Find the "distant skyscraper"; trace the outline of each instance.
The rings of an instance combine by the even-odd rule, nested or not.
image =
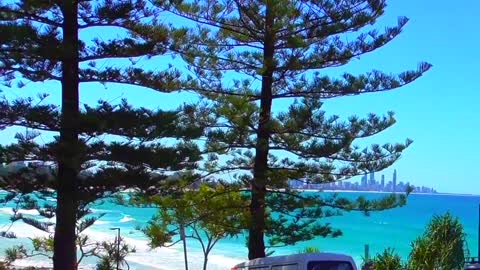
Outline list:
[[[366,187],[367,185],[367,174],[366,174],[362,177],[361,181],[361,185],[362,187]]]
[[[385,175],[382,175],[381,180],[381,187],[384,188],[385,186]]]
[[[370,186],[374,186],[375,184],[375,176],[374,172],[370,172],[370,179],[369,184]]]
[[[393,175],[393,180],[392,178],[393,184],[393,188],[394,192],[396,190],[397,182],[397,172],[395,168]]]

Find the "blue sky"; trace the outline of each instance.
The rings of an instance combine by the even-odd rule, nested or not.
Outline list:
[[[326,110],[341,114],[374,112],[379,113],[392,110],[396,113],[398,122],[394,127],[375,138],[381,141],[389,141],[402,140],[407,137],[413,139],[414,143],[396,164],[385,172],[389,180],[394,167],[398,172],[399,180],[406,180],[415,184],[430,185],[443,192],[455,192],[480,194],[480,173],[478,169],[480,146],[478,142],[480,135],[480,110],[479,105],[480,87],[477,81],[478,44],[480,37],[477,12],[480,7],[480,1],[462,0],[453,2],[449,1],[421,0],[395,0],[389,2],[386,15],[380,23],[394,22],[397,15],[407,16],[411,19],[400,36],[387,46],[349,65],[350,71],[365,70],[372,67],[383,70],[396,71],[411,67],[419,61],[427,61],[433,64],[433,68],[421,78],[410,85],[391,92],[351,97],[328,101],[325,105]]]
[[[351,63],[342,70],[354,73],[366,72],[372,68],[392,72],[400,72],[406,69],[415,68],[420,61],[427,61],[435,65],[427,74],[412,84],[394,91],[325,101],[324,109],[329,113],[347,117],[353,114],[361,116],[371,112],[382,114],[392,110],[396,113],[398,122],[394,127],[375,137],[373,141],[380,143],[403,141],[407,138],[413,139],[414,143],[396,164],[383,172],[389,181],[393,170],[397,168],[399,181],[409,181],[414,184],[431,186],[442,192],[474,193],[480,195],[480,173],[477,167],[480,160],[480,145],[477,140],[480,136],[480,103],[480,86],[476,79],[480,57],[477,54],[480,32],[478,28],[477,13],[480,8],[480,1],[468,0],[459,0],[454,2],[443,0],[390,0],[386,15],[379,22],[378,27],[395,24],[398,16],[406,16],[411,19],[400,36],[386,46]],[[114,85],[84,84],[82,88],[81,96],[82,102],[91,104],[100,98],[113,100],[124,97],[136,105],[157,108],[173,107],[181,101],[194,101],[191,95],[176,95],[160,94],[145,89]],[[8,97],[33,95],[37,92],[51,92],[50,102],[58,103],[60,98],[58,84],[52,83],[32,84],[21,90],[3,89]],[[15,131],[11,129],[0,132],[0,142],[10,141]]]

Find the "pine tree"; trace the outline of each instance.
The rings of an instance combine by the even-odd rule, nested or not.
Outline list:
[[[0,99],[0,129],[11,127],[25,127],[27,132],[16,136],[17,142],[0,147],[0,163],[7,164],[17,161],[26,161],[28,166],[0,175],[0,189],[10,192],[2,201],[14,201],[21,207],[38,209],[43,216],[56,217],[53,259],[54,269],[68,270],[77,268],[76,252],[77,228],[83,229],[93,224],[96,218],[88,218],[88,205],[98,199],[128,188],[137,188],[145,193],[162,191],[166,192],[176,184],[166,180],[169,172],[185,169],[192,169],[200,158],[197,146],[189,140],[202,134],[201,127],[190,119],[194,108],[186,105],[173,111],[153,110],[145,108],[136,108],[124,101],[117,104],[101,101],[96,106],[86,105],[80,109],[79,96],[79,85],[83,83],[116,83],[132,86],[140,86],[163,92],[169,92],[180,89],[181,76],[178,70],[152,71],[134,66],[139,60],[164,54],[170,44],[167,29],[159,21],[159,13],[144,0],[98,1],[41,1],[20,0],[16,1],[0,1],[0,79],[5,86],[24,86],[28,82],[58,81],[61,86],[61,106],[45,103],[46,94],[37,97],[9,99],[4,96]],[[96,36],[113,28],[118,32],[118,37],[106,40],[100,38],[80,39],[82,31],[98,31]],[[48,230],[49,225],[15,213],[12,219],[24,221],[38,228]],[[42,144],[37,136],[43,132],[53,132],[58,135],[51,141]],[[133,63],[117,65],[109,59],[127,59]],[[50,196],[56,198],[56,205],[41,200]]]
[[[241,183],[250,193],[250,224],[248,228],[249,259],[265,257],[265,236],[269,237],[271,246],[288,245],[318,236],[339,236],[341,232],[322,222],[320,218],[354,210],[367,212],[395,207],[405,204],[406,194],[386,196],[382,199],[369,201],[362,197],[352,201],[339,195],[327,196],[306,195],[289,189],[288,180],[298,179],[313,183],[328,183],[344,180],[368,172],[380,171],[394,163],[411,142],[380,145],[375,144],[365,148],[357,146],[358,139],[370,137],[391,127],[396,122],[392,112],[382,116],[370,114],[365,118],[351,116],[346,121],[335,115],[329,117],[322,109],[322,103],[332,98],[393,90],[415,81],[432,66],[427,63],[420,63],[417,69],[395,74],[391,74],[376,70],[360,75],[345,73],[338,78],[328,76],[329,68],[344,66],[363,55],[379,49],[397,37],[408,22],[408,18],[400,17],[396,26],[386,28],[383,32],[370,28],[384,13],[387,0],[328,0],[308,1],[286,0],[226,0],[222,1],[204,0],[183,1],[179,0],[156,0],[157,7],[187,22],[184,27],[177,27],[176,42],[170,48],[182,55],[192,72],[189,87],[207,98],[218,124],[208,130],[206,148],[211,154],[205,168],[209,174],[232,173],[237,183]]]

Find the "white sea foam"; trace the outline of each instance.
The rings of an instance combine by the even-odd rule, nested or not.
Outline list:
[[[111,210],[101,209],[93,208],[88,209],[93,213],[108,213],[115,212],[117,211]]]
[[[9,229],[8,231],[14,233],[17,237],[22,238],[45,237],[49,235],[50,234],[46,232],[38,229],[22,222],[15,222]],[[4,225],[0,227],[0,228],[5,229],[6,229],[11,225],[9,224],[1,224]]]
[[[131,254],[127,259],[130,261],[150,266],[155,265],[160,269],[183,270],[184,268],[184,262],[183,251],[171,248],[161,248],[150,251]],[[230,269],[235,265],[242,261],[241,259],[230,258],[214,253],[209,255],[208,266],[208,270],[217,270]],[[188,250],[188,259],[189,269],[202,269],[203,261],[203,252]]]
[[[122,219],[121,219],[118,221],[123,223],[133,221],[136,219],[134,218],[133,218],[129,215],[124,215]]]
[[[134,270],[146,269],[171,270],[184,270],[183,252],[180,249],[163,247],[163,248],[150,249],[146,240],[132,238],[130,237],[122,237],[126,242],[137,250],[136,252],[129,254],[126,258],[128,262],[140,265]],[[220,270],[229,269],[241,260],[226,257],[215,254],[209,256],[208,270]],[[22,237],[46,236],[47,234],[26,224],[19,223],[14,225],[11,229],[17,236]],[[43,257],[35,257],[27,259],[15,261],[15,266],[22,267],[35,265],[41,267],[51,267],[51,260]],[[99,241],[115,241],[115,232],[101,232],[90,228],[84,231],[92,240]],[[203,254],[197,251],[189,250],[188,254],[189,266],[190,269],[201,269],[203,262]],[[94,265],[82,263],[80,270],[91,270],[95,269]]]
[[[136,249],[136,253],[132,253],[127,256],[127,261],[135,265],[132,269],[139,270],[149,269],[168,270],[184,270],[183,252],[180,245],[166,249],[166,247],[153,249],[150,248],[146,239],[136,238],[122,230],[122,236],[128,244]],[[26,240],[26,238],[39,237],[45,237],[49,234],[22,222],[15,222],[9,230],[17,235],[21,239]],[[216,253],[212,253],[209,257],[208,269],[211,270],[229,269],[241,260],[226,257]],[[99,231],[107,226],[99,226],[87,229],[84,233],[88,235],[93,241],[115,241],[116,232],[112,231]],[[198,248],[196,249],[192,247],[188,251],[189,269],[201,269],[203,262],[203,255]],[[31,266],[33,265],[47,267],[51,266],[51,260],[41,257],[36,257],[23,260],[18,260],[15,265],[19,267]],[[78,269],[87,270],[95,269],[91,261],[87,261]],[[11,225],[7,219],[0,226],[0,230],[5,230]],[[119,221],[124,222],[136,220],[127,214]],[[0,213],[11,214],[11,208],[0,208]],[[111,221],[98,220],[95,224],[100,225],[111,223]],[[101,209],[94,209],[98,212],[114,212]],[[54,221],[54,219],[49,219],[43,218],[39,221]],[[29,211],[29,214],[38,214],[38,212]]]
[[[154,269],[169,270],[184,270],[184,265],[183,252],[172,248],[158,248],[154,250],[138,251],[127,256],[127,261],[132,262],[154,268]],[[220,270],[229,269],[241,261],[240,260],[213,254],[209,256],[208,265],[208,270]],[[188,259],[189,269],[202,269],[203,259],[203,253],[189,250],[188,255]]]
[[[38,210],[34,209],[27,210],[25,209],[20,209],[19,208],[18,213],[22,214],[31,215],[39,215],[39,214]],[[4,208],[0,208],[0,213],[11,215],[13,214],[13,209],[10,207],[2,207]]]
[[[168,247],[157,248],[152,250],[148,245],[148,241],[129,237],[123,237],[126,243],[136,248],[136,252],[130,254],[126,257],[127,261],[146,266],[152,268],[162,270],[184,270],[183,252],[176,248],[166,248]],[[242,260],[230,258],[213,253],[209,257],[208,270],[218,270],[229,269]],[[203,262],[203,255],[201,252],[188,250],[189,269],[201,269]],[[91,229],[87,229],[85,233],[97,241],[115,241],[115,233],[110,233],[102,232]]]
[[[13,266],[21,268],[32,266],[39,267],[43,267],[47,268],[52,267],[52,263],[51,260],[41,256],[37,256],[39,257],[33,257],[25,259],[21,259],[17,260],[13,263]],[[92,270],[96,269],[95,265],[91,264],[83,264],[78,267],[78,270]]]
[[[220,268],[217,269],[229,269],[236,265],[236,264],[240,263],[245,260],[243,260],[238,258],[234,258],[226,257],[225,256],[212,254],[213,255],[209,255],[209,259],[210,263],[215,265]]]
[[[98,220],[96,221],[95,221],[94,225],[104,225],[112,223],[109,221]]]
[[[38,258],[33,257],[32,258],[20,259],[15,261],[13,265],[16,267],[26,267],[34,265],[36,267],[52,267],[52,264],[49,259],[48,259],[44,257],[36,257]]]

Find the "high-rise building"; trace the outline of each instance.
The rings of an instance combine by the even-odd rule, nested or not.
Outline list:
[[[367,187],[367,174],[366,174],[362,177],[361,182],[361,186],[363,187]]]
[[[381,179],[381,184],[382,190],[385,186],[385,175],[382,174]]]
[[[373,187],[373,185],[374,187],[376,183],[375,178],[375,174],[374,172],[370,172],[370,175],[369,186]]]
[[[393,175],[392,184],[393,191],[395,191],[397,186],[397,172],[395,168]]]

